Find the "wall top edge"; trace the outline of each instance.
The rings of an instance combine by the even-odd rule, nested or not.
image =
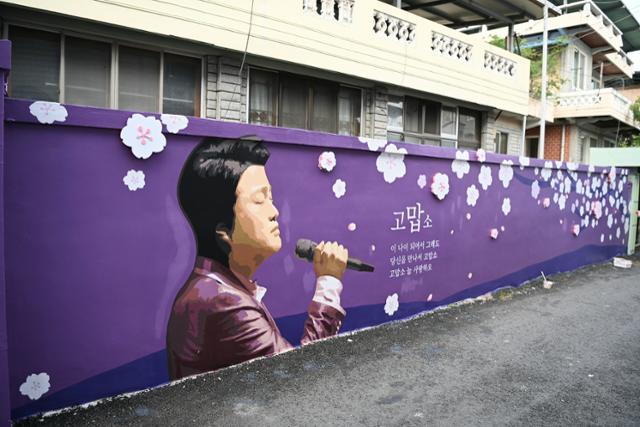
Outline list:
[[[594,172],[605,172],[606,168],[591,165],[499,154],[491,152],[482,153],[470,149],[441,147],[359,137],[339,135],[298,129],[264,126],[194,117],[187,117],[188,123],[186,128],[177,132],[180,136],[232,138],[255,136],[266,142],[293,145],[317,147],[324,150],[331,149],[365,151],[393,156],[414,156],[466,161],[470,163],[504,164],[514,166],[563,170]],[[155,118],[160,122],[162,115],[157,113],[134,112],[52,103],[54,107],[60,106],[66,113],[64,121],[55,121],[51,124],[43,124],[30,111],[30,107],[36,102],[45,102],[7,98],[5,102],[5,120],[7,124],[15,123],[34,124],[44,126],[64,126],[120,130],[125,127],[129,118],[136,114]],[[172,134],[162,127],[162,131],[167,139],[167,143],[172,143]],[[479,155],[486,157],[480,162]]]

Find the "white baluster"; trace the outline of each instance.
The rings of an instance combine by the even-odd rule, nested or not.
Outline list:
[[[386,33],[388,36],[392,38],[397,39],[398,29],[399,23],[397,18],[389,17],[388,18],[388,25]]]
[[[340,22],[351,23],[353,20],[353,12],[354,0],[338,0],[338,12],[339,14],[338,19]]]
[[[387,26],[387,20],[386,15],[383,14],[379,12],[377,12],[374,17],[375,21],[374,30],[376,34],[383,34],[386,32]]]
[[[317,13],[317,4],[315,0],[303,0],[303,10],[306,12],[310,12]]]
[[[334,10],[335,0],[321,0],[321,9],[320,13],[322,17],[330,19],[334,19]]]

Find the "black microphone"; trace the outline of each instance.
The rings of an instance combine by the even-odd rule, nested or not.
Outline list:
[[[296,255],[300,258],[308,261],[313,262],[314,251],[317,245],[317,243],[307,239],[298,239],[295,250]],[[367,272],[373,272],[375,267],[355,258],[348,258],[347,263],[347,268],[353,270]]]

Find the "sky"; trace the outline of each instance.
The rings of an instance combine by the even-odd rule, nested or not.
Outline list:
[[[638,22],[640,22],[640,0],[622,0],[625,4],[627,9],[632,13]],[[633,52],[628,52],[629,56],[634,63],[634,71],[640,71],[640,51],[635,51]]]

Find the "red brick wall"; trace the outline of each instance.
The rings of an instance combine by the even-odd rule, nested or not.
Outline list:
[[[545,149],[544,158],[551,160],[560,160],[562,149],[562,125],[547,125],[545,133]],[[570,132],[570,126],[565,126],[565,142],[564,159],[565,161],[569,160]],[[526,136],[537,136],[541,133],[539,128],[533,128],[526,131]]]

